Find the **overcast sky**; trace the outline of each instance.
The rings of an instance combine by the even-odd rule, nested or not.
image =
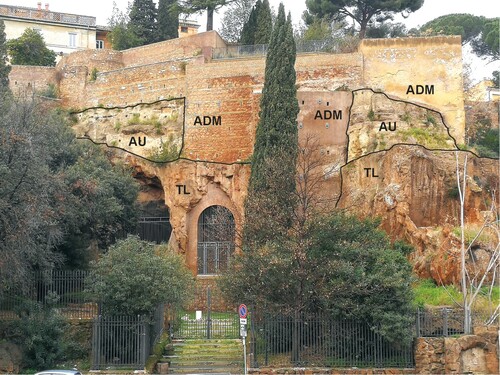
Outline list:
[[[425,0],[423,7],[418,10],[405,19],[398,17],[397,21],[402,22],[409,28],[417,27],[439,16],[452,13],[467,13],[485,16],[491,18],[496,17],[500,17],[500,8],[498,5],[498,0]],[[41,0],[42,4],[49,3],[50,10],[64,12],[95,16],[99,25],[106,25],[112,10],[113,0]],[[302,12],[306,9],[305,0],[284,0],[285,10],[291,12],[294,24],[300,24]],[[475,58],[473,63],[476,79],[482,78],[481,75],[486,76],[490,75],[491,70],[500,70],[498,62],[488,64]],[[36,8],[38,0],[0,0],[0,4],[17,5]],[[196,18],[201,25],[200,32],[205,30],[206,18],[206,14],[201,14],[190,18]],[[115,0],[120,9],[125,10],[129,0]],[[215,18],[214,28],[217,29],[220,23],[220,17],[223,12],[223,8]],[[277,10],[280,0],[270,0],[270,5]],[[465,59],[470,60],[471,58],[467,55]]]

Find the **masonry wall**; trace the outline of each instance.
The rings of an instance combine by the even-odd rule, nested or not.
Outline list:
[[[13,65],[9,77],[9,84],[12,92],[17,95],[27,93],[25,92],[41,91],[45,90],[49,84],[57,85],[58,81],[58,77],[60,77],[55,67],[51,67],[27,66]]]
[[[155,63],[163,61],[178,59],[182,59],[199,56],[206,55],[207,58],[211,57],[211,52],[210,48],[219,48],[227,46],[220,36],[214,31],[213,31],[193,35],[188,37],[173,39],[144,46],[134,48],[123,51],[123,62],[125,66],[134,66]]]
[[[420,338],[417,339],[415,356],[416,364],[415,372],[418,374],[461,374],[466,373],[499,374],[498,345],[498,327],[490,326],[492,327],[476,327],[473,335],[467,335],[456,337]]]
[[[464,142],[465,118],[462,73],[462,49],[460,36],[449,36],[445,37],[376,39],[364,39],[358,50],[363,56],[364,65],[363,76],[364,85],[375,90],[382,90],[388,95],[424,105],[441,112],[445,119],[447,126],[451,128],[451,132],[459,144]],[[434,86],[434,94],[407,94],[408,85]]]

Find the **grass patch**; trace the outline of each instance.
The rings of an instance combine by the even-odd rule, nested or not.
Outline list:
[[[464,237],[466,246],[469,246],[476,237],[480,231],[482,227],[475,225],[469,225],[464,227]],[[485,228],[478,237],[475,242],[485,244],[495,244],[496,237]],[[461,237],[461,227],[453,227],[452,232],[459,240]]]
[[[492,302],[496,304],[500,304],[500,286],[493,286],[492,290],[491,291],[491,298]],[[481,289],[480,294],[482,297],[488,299],[488,295],[490,292],[490,287],[488,286],[483,286]]]
[[[196,320],[196,316],[194,311],[186,312],[188,311],[179,313],[176,319],[175,324],[176,329],[174,335],[187,338],[194,339],[198,338],[202,339],[206,338],[207,330],[207,315],[204,313],[201,320]],[[239,318],[236,313],[218,312],[211,312],[211,338],[216,339],[233,339],[239,337]]]
[[[459,307],[455,304],[454,300],[461,304],[463,300],[462,295],[457,286],[449,286],[445,287],[436,285],[432,279],[421,279],[413,285],[413,289],[415,297],[415,303],[417,306],[422,308],[426,306],[448,306]],[[500,301],[500,286],[493,286],[490,296],[490,286],[483,286],[480,291],[473,305],[473,313],[480,317],[488,318]]]
[[[403,142],[407,142],[410,138],[414,139],[417,144],[420,144],[430,148],[436,148],[447,147],[449,139],[447,135],[431,129],[425,129],[414,127],[406,130],[401,130],[400,132]]]
[[[150,125],[154,127],[156,131],[157,134],[162,134],[163,126],[162,122],[159,120],[158,116],[154,115],[153,115],[149,118],[141,119],[139,113],[134,113],[127,123],[129,125]]]
[[[141,124],[140,114],[138,113],[134,113],[130,119],[127,122],[128,125],[134,125]]]
[[[426,305],[431,306],[451,306],[455,305],[454,299],[460,303],[462,300],[462,296],[458,289],[454,286],[449,286],[445,287],[436,285],[432,279],[421,279],[413,285],[413,289],[415,296],[415,302],[417,306],[422,307]]]

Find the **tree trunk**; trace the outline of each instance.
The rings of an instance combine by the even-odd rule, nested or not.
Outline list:
[[[210,31],[213,30],[213,26],[214,10],[213,8],[208,7],[207,10],[207,24],[206,31]]]
[[[472,330],[471,323],[471,311],[472,301],[469,302],[466,269],[466,263],[465,259],[466,255],[465,242],[465,222],[464,218],[466,189],[467,178],[467,155],[465,155],[462,180],[461,180],[458,154],[455,152],[456,162],[456,172],[460,203],[460,217],[461,239],[461,286],[463,297],[464,319],[464,334],[471,334]]]
[[[363,20],[360,24],[360,28],[359,37],[360,39],[364,39],[365,36],[368,23],[368,20]]]

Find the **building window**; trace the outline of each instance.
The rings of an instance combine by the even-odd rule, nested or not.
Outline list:
[[[76,48],[77,43],[76,42],[77,34],[75,33],[69,33],[69,42],[68,46],[72,48]]]
[[[211,274],[218,274],[226,270],[234,250],[235,230],[234,218],[232,214],[227,208],[220,206],[210,206],[203,211],[198,220],[198,274],[204,275]]]
[[[104,49],[104,41],[102,40],[96,40],[96,49]]]
[[[188,27],[186,26],[181,26],[181,33],[188,33]]]

